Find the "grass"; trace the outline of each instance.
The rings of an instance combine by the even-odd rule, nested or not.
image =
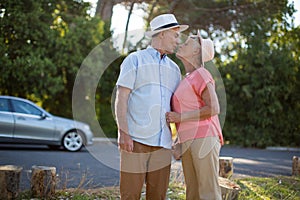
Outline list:
[[[241,189],[242,189],[239,195],[239,199],[259,199],[268,200],[272,199],[287,200],[300,200],[300,177],[280,176],[279,177],[267,178],[250,178],[240,179],[236,181],[238,185],[240,185]]]
[[[239,195],[239,199],[244,200],[244,199],[259,200],[300,200],[300,177],[283,176],[274,177],[264,178],[256,177],[236,179],[234,180],[241,188]],[[54,196],[49,199],[66,200],[112,200],[119,199],[119,191],[118,187],[106,187],[108,188],[88,189],[69,189],[57,190]],[[185,187],[183,183],[171,179],[171,180],[167,194],[168,199],[173,200],[185,200]],[[31,199],[29,190],[24,192],[20,193],[18,199]],[[143,191],[142,195],[142,199],[145,199],[145,195]]]

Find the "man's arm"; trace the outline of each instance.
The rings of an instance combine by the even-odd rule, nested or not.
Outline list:
[[[116,95],[115,108],[116,119],[118,128],[118,145],[120,149],[125,151],[132,152],[133,150],[133,141],[130,136],[128,132],[127,116],[128,102],[129,95],[132,91],[128,88],[120,86],[118,86]]]

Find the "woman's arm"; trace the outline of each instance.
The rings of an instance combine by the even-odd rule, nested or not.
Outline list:
[[[204,120],[215,115],[219,114],[220,110],[220,108],[217,95],[215,91],[214,87],[212,83],[208,83],[206,87],[202,93],[202,98],[206,105],[201,108],[201,109],[182,113],[170,112],[167,113],[166,116],[168,122],[175,122],[175,123],[187,121]]]

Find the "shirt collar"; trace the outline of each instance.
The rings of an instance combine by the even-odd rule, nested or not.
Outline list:
[[[163,54],[162,58],[161,57],[161,56],[160,52],[155,49],[151,46],[148,46],[147,49],[152,56],[156,58],[160,59],[165,59],[167,55],[165,54]]]

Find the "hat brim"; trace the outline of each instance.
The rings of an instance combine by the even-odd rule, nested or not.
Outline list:
[[[202,53],[201,57],[202,63],[207,62],[213,60],[215,51],[214,49],[214,45],[212,40],[210,38],[204,39],[202,37],[200,33],[200,30],[197,31],[197,35],[200,39],[201,45],[201,53]]]
[[[182,32],[188,29],[190,27],[187,25],[176,25],[178,26],[174,26],[166,28],[161,29],[154,31],[146,31],[145,34],[147,37],[151,37],[156,34],[160,32],[175,28],[179,27],[179,31]]]

